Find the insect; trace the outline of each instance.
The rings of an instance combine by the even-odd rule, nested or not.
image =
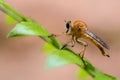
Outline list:
[[[79,54],[80,54],[83,59],[86,48],[88,45],[86,42],[80,40],[80,38],[86,39],[86,40],[90,41],[98,47],[102,54],[103,55],[109,57],[110,57],[108,53],[105,52],[104,48],[109,49],[109,46],[100,38],[90,31],[88,29],[86,23],[80,20],[76,20],[72,25],[71,22],[72,21],[65,21],[66,23],[66,27],[67,29],[65,33],[66,33],[66,34],[71,36],[71,38],[72,48],[75,44],[76,43],[77,43],[83,46],[83,47]],[[63,48],[68,45],[69,44],[65,44],[63,47]]]

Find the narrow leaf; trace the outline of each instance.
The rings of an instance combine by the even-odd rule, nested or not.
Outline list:
[[[8,15],[6,15],[5,18],[6,18],[6,22],[8,25],[13,24],[17,22],[14,18]]]
[[[10,37],[23,36],[46,36],[50,35],[46,30],[37,24],[33,22],[20,22],[22,23],[18,23],[15,27],[16,28],[12,28],[14,29],[8,34],[8,39]]]
[[[51,53],[48,57],[46,66],[48,67],[46,68],[53,68],[61,66],[68,64],[74,64],[72,63],[78,64],[82,65],[81,64],[83,65],[83,63],[79,56],[77,55],[76,55],[68,50],[62,50],[54,48],[54,50],[52,46],[51,48],[49,44],[48,46],[45,47],[52,49],[49,51],[48,50],[50,49],[44,49],[48,51],[47,52]]]
[[[89,74],[83,69],[79,69],[78,72],[78,77],[81,79],[87,79],[91,78]]]

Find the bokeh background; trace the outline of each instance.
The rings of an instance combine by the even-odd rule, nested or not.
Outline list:
[[[110,50],[107,52],[109,52],[111,57],[109,58],[102,56],[100,52],[93,44],[89,43],[89,47],[88,47],[86,52],[85,57],[90,60],[92,64],[98,68],[100,70],[104,72],[115,76],[119,78],[120,76],[120,53],[119,55],[120,49],[120,1],[118,0],[33,0],[4,0],[13,7],[24,15],[30,18],[32,18],[39,23],[45,27],[49,32],[54,33],[60,33],[65,31],[65,24],[64,20],[69,20],[74,21],[79,19],[82,20],[87,23],[89,29],[94,33],[100,37],[110,46]],[[75,65],[73,64],[57,68],[50,70],[46,69],[45,65],[47,59],[47,55],[42,52],[41,49],[44,43],[44,41],[37,37],[19,37],[7,39],[6,36],[8,33],[13,27],[13,25],[9,26],[10,25],[6,25],[5,20],[4,13],[0,12],[0,80],[76,80],[78,79],[76,75],[76,73],[79,68]],[[68,40],[69,39],[63,36],[57,39],[64,43],[64,40]],[[76,47],[73,49],[76,51],[80,50],[81,45],[80,48]]]

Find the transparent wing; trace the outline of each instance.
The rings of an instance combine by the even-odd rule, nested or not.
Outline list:
[[[88,35],[98,42],[100,44],[107,49],[109,49],[109,46],[101,39],[97,36],[91,32],[87,30],[86,32],[87,34]]]

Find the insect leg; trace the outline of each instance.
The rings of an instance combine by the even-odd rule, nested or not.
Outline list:
[[[52,34],[47,37],[58,37],[64,34]]]
[[[81,45],[83,46],[83,48],[80,52],[79,54],[81,57],[82,61],[85,66],[86,69],[87,66],[83,58],[84,58],[84,56],[86,48],[88,45],[87,43],[82,41],[78,41],[77,37],[76,39],[76,42]]]
[[[76,38],[76,42],[81,45],[83,46],[83,47],[79,54],[83,59],[84,57],[84,53],[85,55],[86,47],[89,45],[85,42],[81,41]]]
[[[103,41],[98,37],[96,35],[89,31],[88,30],[84,36],[85,39],[87,39],[96,45],[104,56],[110,57],[108,53],[105,52],[104,48],[109,49],[109,46]]]
[[[75,43],[75,40],[73,35],[71,40],[72,41],[70,41],[63,45],[64,46],[60,49],[62,49],[68,46],[74,47]],[[70,45],[70,43],[71,43],[71,44]]]
[[[58,37],[64,35],[70,36],[72,34],[68,33],[62,32],[64,33],[55,34],[51,34],[47,37]]]

